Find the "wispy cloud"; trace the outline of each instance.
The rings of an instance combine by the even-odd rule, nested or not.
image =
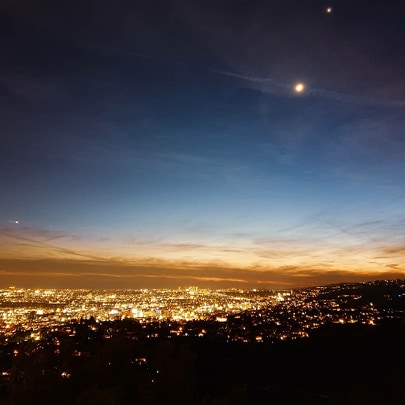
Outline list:
[[[63,100],[67,100],[69,97],[68,91],[60,83],[48,78],[40,78],[29,75],[16,74],[8,72],[3,69],[0,72],[0,86],[7,90],[17,100],[34,105],[46,102],[52,103],[56,100],[59,102]]]
[[[392,256],[401,257],[405,260],[405,245],[402,245],[398,246],[393,246],[387,247],[382,249],[382,253],[388,255]]]
[[[152,285],[160,287],[176,287],[182,285],[207,285],[215,287],[233,286],[240,285],[245,287],[280,288],[316,285],[336,282],[351,281],[363,281],[367,279],[390,278],[400,278],[404,276],[403,270],[396,265],[391,265],[378,272],[366,272],[335,270],[325,271],[325,266],[321,265],[315,269],[307,267],[287,266],[271,270],[253,269],[227,268],[212,265],[208,267],[180,263],[176,265],[162,261],[147,263],[134,264],[114,262],[98,262],[70,260],[34,260],[0,259],[1,288],[9,285],[34,286],[54,286],[100,288],[143,288],[148,279],[152,282],[146,284],[148,287]]]
[[[138,264],[145,261],[149,265],[163,259],[166,267],[171,263],[178,264],[182,259],[185,267],[220,262],[222,267],[240,266],[246,269],[256,265],[263,269],[276,267],[285,269],[288,262],[300,266],[312,267],[319,263],[328,263],[327,268],[342,266],[347,269],[359,266],[364,262],[376,260],[374,268],[386,265],[389,258],[405,256],[402,244],[388,244],[383,237],[370,239],[365,231],[371,227],[380,226],[380,220],[347,225],[339,232],[350,237],[349,241],[336,239],[336,234],[329,238],[313,237],[302,240],[298,237],[281,238],[273,237],[246,239],[238,241],[229,240],[225,243],[210,243],[171,241],[169,237],[161,238],[145,239],[141,237],[125,241],[106,239],[101,247],[99,240],[93,240],[58,230],[54,231],[40,228],[28,228],[12,229],[8,227],[0,230],[1,245],[0,258],[31,258],[44,259],[48,257],[54,257],[67,260],[72,259],[111,263],[117,262],[129,264],[133,263]],[[120,243],[119,249],[113,247]]]

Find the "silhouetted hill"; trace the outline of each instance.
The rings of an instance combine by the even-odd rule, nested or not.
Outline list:
[[[37,347],[30,341],[19,347],[21,355],[14,357],[8,386],[3,389],[3,403],[16,404],[36,404],[46,398],[60,404],[84,404],[109,403],[113,404],[144,403],[155,404],[165,402],[215,404],[283,403],[294,404],[363,404],[394,403],[404,398],[405,326],[403,322],[393,321],[378,327],[359,325],[327,325],[315,331],[306,339],[268,344],[246,343],[229,343],[215,339],[203,339],[182,337],[170,339],[140,340],[120,332],[106,341],[100,334],[87,342],[84,335],[80,333],[73,338],[62,339],[56,349],[53,345]]]
[[[43,330],[41,341],[30,340],[30,331],[21,330],[9,339],[3,339],[0,348],[0,403],[17,405],[45,403],[72,404],[157,404],[166,403],[189,404],[255,404],[259,403],[280,404],[388,404],[405,403],[405,329],[403,284],[400,280],[396,282],[379,282],[335,285],[310,290],[264,310],[253,310],[230,316],[226,322],[203,320],[184,322],[165,321],[144,323],[131,319],[97,322],[94,318]],[[318,326],[307,328],[308,338],[296,338],[295,325],[305,326],[309,321],[314,321]],[[255,339],[276,330],[277,339]],[[284,333],[290,333],[284,341]]]

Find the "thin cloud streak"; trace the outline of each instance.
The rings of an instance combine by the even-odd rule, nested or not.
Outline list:
[[[132,57],[146,59],[156,63],[163,63],[171,65],[180,66],[187,68],[197,68],[202,71],[233,78],[245,81],[250,83],[267,85],[267,87],[255,88],[263,93],[276,94],[293,97],[311,96],[349,104],[353,104],[369,106],[386,107],[401,109],[405,107],[405,100],[392,100],[388,99],[342,93],[336,91],[319,88],[307,88],[304,93],[298,95],[294,90],[295,83],[282,82],[271,76],[263,77],[252,75],[248,75],[232,71],[224,70],[216,68],[210,68],[199,65],[194,65],[168,58],[163,58],[131,51],[109,48],[105,48],[102,50]]]
[[[33,229],[12,230],[7,229],[1,229],[2,245],[0,252],[0,260],[13,260],[17,263],[21,260],[44,261],[52,258],[59,265],[63,263],[88,263],[94,265],[102,265],[104,269],[122,266],[129,268],[167,269],[169,271],[178,268],[194,271],[217,269],[223,273],[227,271],[236,272],[230,278],[243,279],[251,280],[255,277],[262,281],[258,275],[267,274],[268,271],[285,273],[298,280],[307,271],[311,274],[314,269],[321,269],[327,274],[337,270],[349,272],[356,271],[365,278],[369,274],[381,272],[395,260],[397,270],[402,271],[402,266],[398,258],[405,263],[405,248],[400,244],[390,244],[366,240],[353,243],[336,244],[336,237],[329,241],[310,240],[266,238],[253,240],[251,244],[245,242],[222,244],[168,242],[164,240],[142,241],[129,242],[126,249],[123,245],[116,251],[109,245],[102,249],[98,246],[97,250],[89,250],[89,241],[86,241],[86,250],[80,247],[83,243],[83,238],[70,238],[70,234],[56,231],[54,235],[65,235],[70,247],[65,247],[63,237],[58,238],[61,246],[42,241],[40,238],[47,240],[52,233],[42,229],[38,233],[38,239],[33,239]],[[350,227],[354,229],[378,225],[378,220]],[[137,246],[135,252],[132,246]],[[28,232],[30,237],[25,236]]]
[[[242,285],[246,288],[262,287],[291,288],[349,281],[361,281],[382,278],[394,279],[403,277],[403,272],[395,265],[389,266],[389,270],[385,269],[380,272],[366,272],[318,269],[302,268],[294,266],[288,266],[272,270],[262,270],[213,267],[198,267],[166,266],[162,267],[156,264],[144,265],[132,265],[117,263],[86,262],[61,260],[4,260],[0,260],[1,289],[9,285],[26,286],[35,286],[42,285],[51,286],[62,282],[66,285],[74,285],[78,288],[88,287],[97,288],[108,283],[109,288],[142,288],[143,280],[150,279],[157,288],[184,286],[193,284],[204,285],[215,282],[217,286],[229,286]]]
[[[393,100],[348,94],[338,92],[319,88],[306,88],[300,96],[309,96],[318,97],[326,99],[350,104],[365,105],[383,107],[389,107],[401,109],[405,107],[405,101],[401,100]],[[272,85],[283,91],[283,96],[298,96],[294,91],[295,83],[280,82],[275,77],[264,77],[250,76],[234,72],[215,69],[208,69],[209,72],[239,79],[247,82]],[[279,94],[280,92],[269,86],[257,89],[265,93],[274,93]]]

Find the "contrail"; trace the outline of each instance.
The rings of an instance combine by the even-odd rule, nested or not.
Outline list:
[[[379,106],[401,108],[405,108],[405,101],[397,100],[389,100],[380,98],[376,98],[364,96],[359,96],[321,89],[313,88],[315,89],[310,88],[300,95],[303,96],[306,94],[313,96],[342,102],[352,104],[357,104],[375,106]],[[289,90],[288,94],[293,94],[293,84],[284,83],[278,81],[272,77],[260,77],[250,76],[234,72],[215,69],[207,69],[209,72],[219,74],[225,76],[232,77],[246,81],[256,83],[269,83],[283,89]]]
[[[294,91],[294,83],[279,82],[275,77],[262,77],[247,75],[233,71],[229,71],[213,68],[204,67],[166,58],[156,57],[146,54],[130,51],[111,48],[102,48],[105,50],[124,55],[155,61],[161,61],[173,65],[178,65],[186,67],[192,67],[215,74],[229,77],[253,83],[267,84],[269,87],[260,90],[264,93],[275,93],[292,96],[297,95]],[[405,108],[405,101],[399,100],[394,100],[364,96],[360,96],[332,91],[319,88],[308,88],[302,93],[300,93],[300,97],[307,95],[336,101],[351,104],[374,106],[380,107]]]
[[[275,79],[271,77],[264,78],[248,76],[228,71],[221,70],[217,69],[208,69],[208,71],[222,75],[227,76],[233,77],[252,82],[256,82],[260,83],[267,82],[271,82],[275,84],[280,84],[278,85],[284,86],[283,84],[279,83],[277,83],[276,79]]]
[[[378,106],[400,108],[405,108],[405,101],[397,100],[389,100],[381,98],[376,98],[364,96],[359,96],[320,89],[311,89],[308,91],[310,95],[318,96],[320,97],[352,104],[358,104],[374,106]]]

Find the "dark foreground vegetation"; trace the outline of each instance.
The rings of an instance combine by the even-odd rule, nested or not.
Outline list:
[[[309,338],[285,342],[267,343],[227,342],[213,338],[178,337],[169,339],[139,339],[139,324],[134,321],[115,322],[115,333],[108,338],[91,333],[91,321],[86,321],[77,327],[77,332],[73,337],[55,332],[39,343],[30,341],[6,344],[1,347],[1,369],[11,371],[2,375],[0,400],[1,404],[159,404],[163,403],[194,404],[253,404],[257,403],[280,404],[388,404],[405,403],[405,323],[396,319],[377,326],[329,324],[313,332]]]

